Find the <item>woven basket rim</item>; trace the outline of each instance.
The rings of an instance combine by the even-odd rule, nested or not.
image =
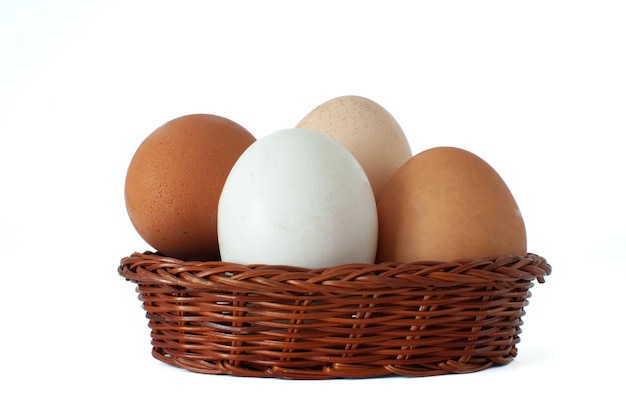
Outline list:
[[[149,272],[149,278],[158,280],[164,283],[197,286],[211,286],[218,280],[222,283],[241,284],[246,281],[263,278],[268,279],[275,279],[286,285],[297,285],[305,280],[309,285],[353,287],[374,287],[378,285],[393,287],[408,285],[454,286],[460,284],[523,280],[545,283],[545,276],[550,275],[553,270],[545,258],[531,252],[524,256],[511,256],[489,257],[478,259],[461,259],[449,262],[429,261],[417,261],[408,263],[390,262],[372,264],[366,263],[355,263],[326,268],[310,269],[292,266],[259,264],[251,264],[247,265],[220,261],[190,261],[178,259],[150,251],[134,253],[122,259],[117,271],[129,280],[137,280],[138,276],[128,277],[133,269]]]

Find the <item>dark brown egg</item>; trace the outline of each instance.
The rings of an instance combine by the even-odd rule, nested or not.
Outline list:
[[[525,226],[518,206],[506,184],[494,169],[479,157],[467,151],[451,147],[440,147],[427,150],[414,156],[399,169],[386,186],[378,202],[379,234],[377,261],[411,262],[420,260],[452,261],[464,258],[479,258],[506,255],[526,255],[526,237]]]
[[[234,163],[243,152],[256,139],[245,128],[230,120],[219,116],[204,114],[193,114],[174,119],[158,128],[143,141],[132,158],[125,181],[125,200],[128,213],[133,225],[142,238],[160,253],[185,260],[215,260],[220,259],[217,236],[217,206],[223,185]]]

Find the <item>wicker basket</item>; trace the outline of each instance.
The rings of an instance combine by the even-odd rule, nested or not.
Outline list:
[[[497,365],[507,364],[516,356],[523,316],[534,280],[543,283],[551,268],[542,257],[532,254],[525,257],[506,257],[445,263],[419,262],[404,264],[347,265],[316,270],[260,265],[242,265],[220,262],[187,262],[148,252],[123,258],[118,273],[136,284],[151,330],[154,357],[166,363],[198,373],[297,379],[365,378],[390,375],[421,376],[475,372]]]

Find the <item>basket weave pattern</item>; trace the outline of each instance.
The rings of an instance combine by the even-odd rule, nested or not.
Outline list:
[[[444,263],[429,262],[344,265],[327,269],[311,270],[290,267],[259,265],[242,265],[220,262],[187,262],[148,252],[134,254],[121,260],[119,274],[136,284],[151,330],[154,357],[166,363],[195,372],[215,374],[296,379],[363,378],[391,375],[420,376],[475,372],[497,365],[507,364],[516,356],[523,316],[534,280],[542,283],[551,270],[544,258],[533,254],[523,257],[505,257]]]

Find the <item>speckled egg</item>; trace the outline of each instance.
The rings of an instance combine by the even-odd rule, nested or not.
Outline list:
[[[377,200],[388,180],[412,155],[409,143],[401,127],[394,117],[383,107],[370,99],[360,96],[348,95],[334,98],[316,107],[296,125],[300,128],[306,128],[326,134],[345,146],[356,158],[365,170]]]

